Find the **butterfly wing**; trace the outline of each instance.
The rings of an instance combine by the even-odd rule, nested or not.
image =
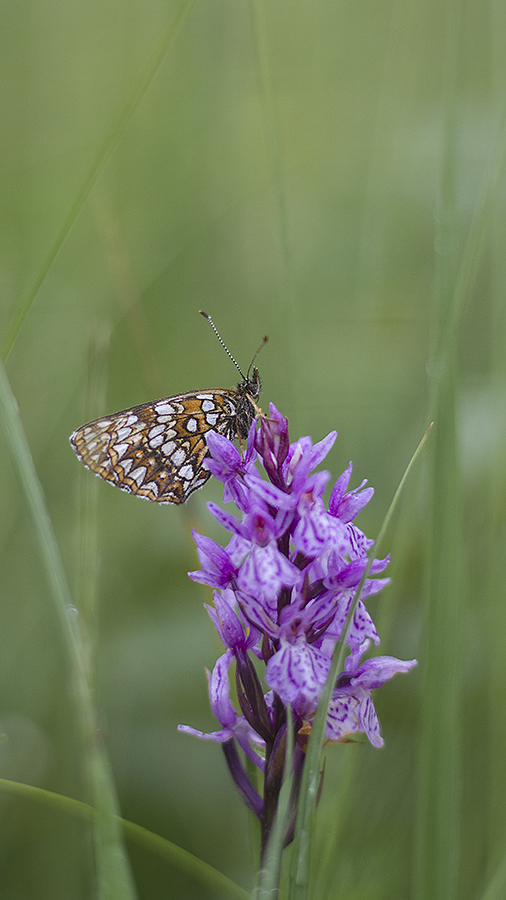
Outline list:
[[[205,434],[212,429],[233,437],[237,437],[237,391],[231,388],[211,391],[188,392],[128,409],[83,425],[72,434],[70,442],[79,459],[93,472],[123,490],[159,503],[184,503],[193,492],[205,484],[211,474],[201,466],[207,452]]]

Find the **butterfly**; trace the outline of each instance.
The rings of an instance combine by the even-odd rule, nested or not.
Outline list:
[[[242,379],[235,388],[191,391],[139,405],[84,424],[71,435],[70,442],[77,456],[91,471],[122,490],[159,503],[184,503],[192,493],[203,486],[212,475],[202,466],[207,455],[206,434],[213,430],[231,439],[246,440],[250,426],[259,411],[256,402],[260,396],[261,382],[258,370],[252,363],[267,340],[265,335],[245,376],[226,347],[209,316],[199,311],[210,323],[219,339],[241,374]]]

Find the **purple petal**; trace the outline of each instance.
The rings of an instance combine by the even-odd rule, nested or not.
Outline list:
[[[251,424],[248,434],[246,450],[243,463],[247,468],[251,462],[257,460],[257,454],[255,446],[257,429],[257,423],[255,419]]]
[[[287,455],[289,448],[288,425],[287,420],[282,417],[273,404],[269,404],[269,418],[263,416],[260,421],[260,426],[256,436],[256,446],[268,476],[274,482],[283,485],[281,467]]]
[[[351,559],[366,556],[370,549],[374,543],[373,539],[369,539],[352,523],[348,523],[346,526],[349,543],[349,548],[348,552]]]
[[[383,746],[384,742],[381,735],[380,726],[371,696],[365,696],[359,706],[359,720],[360,730],[364,732],[373,746],[380,748]]]
[[[232,563],[235,567],[239,567],[242,562],[251,549],[251,541],[236,533],[231,538],[226,548],[226,551]]]
[[[307,459],[309,466],[308,471],[311,471],[315,468],[325,459],[336,440],[337,436],[337,431],[334,430],[328,434],[325,438],[315,444],[307,454]]]
[[[192,535],[195,541],[200,562],[202,567],[202,571],[188,572],[189,576],[192,580],[215,587],[226,587],[235,575],[236,569],[226,551],[212,539],[197,533],[193,528]]]
[[[340,741],[348,735],[355,733],[360,730],[358,714],[359,701],[353,696],[342,695],[333,697],[330,704],[327,719],[325,731],[326,737],[333,741]]]
[[[263,505],[258,503],[253,506],[248,514],[243,518],[242,527],[242,534],[246,536],[256,545],[264,547],[269,543],[277,536],[275,530],[275,521]]]
[[[274,638],[278,638],[279,634],[279,628],[276,622],[277,614],[277,595],[267,596],[262,595],[258,596],[239,591],[237,593],[238,604],[245,619],[249,622],[253,629],[253,633],[257,635],[266,634]]]
[[[219,507],[211,501],[206,504],[209,511],[220,524],[227,530],[240,534],[242,533],[241,524],[237,518]]]
[[[269,419],[272,427],[276,429],[279,433],[287,433],[288,429],[288,420],[284,418],[273,403],[269,401]]]
[[[266,547],[254,546],[250,555],[245,561],[239,570],[237,581],[239,588],[250,594],[255,595],[259,592],[271,595],[273,597],[277,597],[282,587],[291,587],[296,583],[300,575],[299,570],[279,551],[274,543],[270,543]]]
[[[379,637],[373,622],[364,604],[360,600],[357,605],[346,641],[354,653],[363,644],[365,639],[372,639],[376,646],[379,642]],[[334,642],[341,637],[343,626],[351,603],[353,599],[353,591],[349,591],[338,598],[334,620],[329,626],[324,636],[325,649],[330,653]]]
[[[210,740],[221,743],[224,743],[228,741],[234,736],[232,731],[229,728],[213,732],[206,733],[187,725],[178,724],[177,729],[178,731],[184,733],[201,738],[201,739]]]
[[[406,673],[417,664],[417,660],[404,661],[388,656],[381,657],[373,657],[361,664],[356,673],[350,680],[350,686],[355,687],[358,685],[363,688],[369,690],[380,687],[388,680],[398,673]]]
[[[349,480],[352,470],[352,462],[337,480],[331,493],[329,500],[329,512],[334,516],[339,518],[344,523],[350,522],[369,501],[375,492],[373,488],[364,488],[365,480],[358,487],[347,493],[346,492]]]
[[[281,490],[270,482],[264,481],[258,478],[254,479],[247,475],[245,480],[247,485],[254,494],[260,498],[266,503],[279,509],[290,509],[294,507],[296,501],[291,495]]]
[[[343,534],[343,527],[339,521],[329,515],[319,498],[313,505],[302,514],[293,533],[293,544],[295,549],[308,557],[313,557],[323,553],[326,548],[342,542]]]
[[[352,463],[350,460],[348,467],[336,481],[329,498],[328,508],[331,515],[336,516],[338,515],[338,510],[347,488],[352,470]]]
[[[379,749],[384,743],[381,735],[378,718],[370,695],[363,694],[359,696],[342,694],[336,692],[329,707],[325,733],[330,740],[341,741],[349,735],[359,731],[364,732],[372,744]]]
[[[367,557],[361,557],[343,565],[342,560],[336,553],[329,560],[329,570],[325,580],[325,585],[336,590],[345,590],[358,585],[368,562]],[[373,560],[370,570],[370,574],[375,574],[384,570],[390,562],[390,554],[382,560]]]
[[[214,608],[204,604],[207,611],[216,627],[222,641],[226,647],[234,651],[241,649],[247,649],[249,643],[243,627],[235,611],[223,594],[227,593],[233,602],[234,596],[233,591],[222,592],[214,591],[213,596],[214,604]]]
[[[211,709],[222,726],[231,727],[235,725],[237,715],[230,701],[230,690],[229,685],[228,672],[230,665],[233,660],[233,654],[231,650],[227,650],[225,654],[218,659],[215,665],[211,677],[208,676],[209,684],[209,694]]]
[[[353,520],[361,510],[371,499],[374,494],[374,488],[371,487],[362,489],[360,487],[354,490],[361,493],[350,492],[344,499],[340,505],[338,515],[342,522],[347,523]]]
[[[284,703],[290,703],[296,713],[302,714],[314,709],[326,679],[330,665],[330,659],[312,645],[308,644],[302,636],[293,643],[282,641],[281,647],[267,663],[265,676],[267,684],[280,696]]]
[[[231,470],[235,470],[242,462],[241,454],[233,442],[218,432],[211,430],[206,434],[206,443],[212,458],[206,458],[206,467],[211,471],[214,471],[210,466],[211,462],[216,470],[218,464],[223,466],[224,471]]]

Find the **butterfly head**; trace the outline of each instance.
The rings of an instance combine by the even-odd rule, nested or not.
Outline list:
[[[247,375],[238,386],[238,389],[242,389],[250,398],[256,402],[258,400],[261,390],[262,384],[258,369],[253,367],[250,377],[249,370]]]

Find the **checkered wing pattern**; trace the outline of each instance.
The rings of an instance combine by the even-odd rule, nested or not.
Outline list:
[[[261,392],[258,371],[254,369],[251,379],[245,379],[236,388],[184,393],[128,409],[83,425],[72,434],[70,442],[79,459],[93,472],[126,492],[160,503],[184,503],[193,492],[205,484],[211,474],[201,465],[208,452],[205,437],[211,429],[228,437],[245,439],[256,412],[255,402]]]

